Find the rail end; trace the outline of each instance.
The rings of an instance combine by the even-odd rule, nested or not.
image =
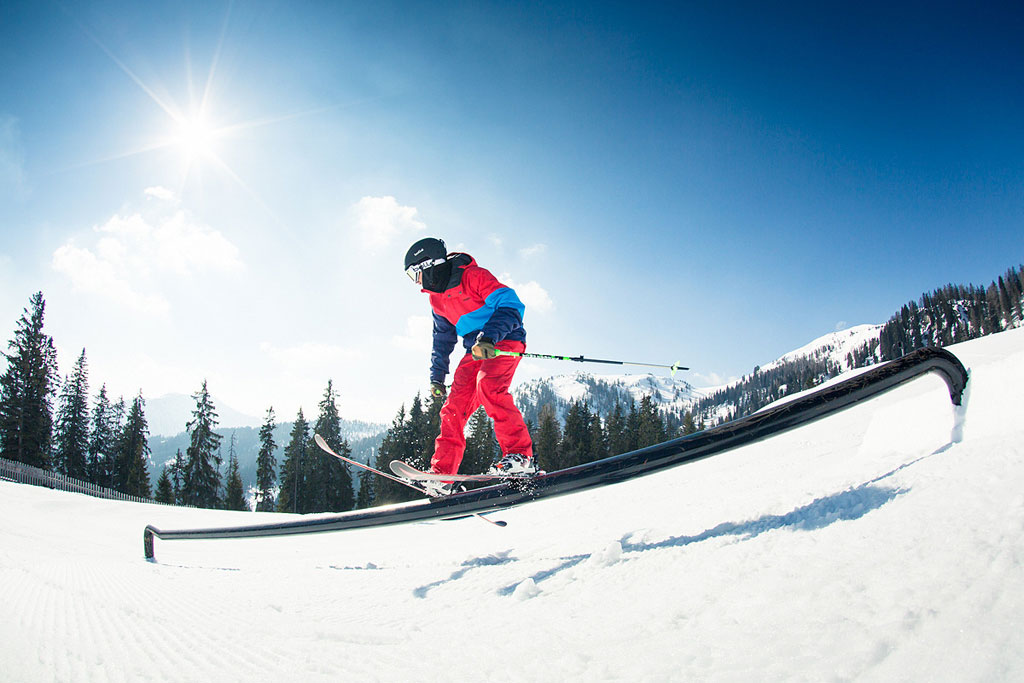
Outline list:
[[[154,551],[154,537],[159,534],[159,530],[151,525],[147,525],[144,531],[144,552],[145,558],[148,562],[155,563],[156,561]]]

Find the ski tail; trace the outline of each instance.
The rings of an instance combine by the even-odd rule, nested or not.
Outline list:
[[[425,488],[414,483],[408,480],[388,473],[339,454],[332,449],[321,435],[315,433],[314,441],[322,450],[340,460],[365,470],[384,477],[425,494],[427,493]]]

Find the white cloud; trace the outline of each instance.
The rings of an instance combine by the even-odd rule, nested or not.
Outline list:
[[[52,265],[55,270],[65,274],[76,288],[88,292],[98,293],[119,303],[124,307],[155,316],[165,316],[169,310],[169,303],[163,296],[156,294],[147,295],[136,291],[126,279],[120,276],[116,261],[98,256],[89,250],[80,248],[69,242],[56,250],[53,256]]]
[[[519,254],[522,258],[527,259],[541,255],[545,253],[547,249],[547,245],[540,243],[519,250]]]
[[[177,202],[177,195],[173,191],[161,186],[154,186],[145,189],[144,193],[147,197],[151,197],[160,200],[170,202]]]
[[[433,320],[431,316],[414,315],[407,318],[406,323],[406,330],[404,335],[395,335],[392,339],[392,344],[398,348],[413,351],[422,351],[430,348],[432,338]]]
[[[293,371],[315,370],[316,371],[348,364],[355,360],[359,360],[361,355],[358,351],[341,346],[315,342],[309,342],[285,348],[279,348],[268,342],[263,342],[260,346],[260,350],[266,355],[287,369]]]
[[[397,238],[415,235],[426,230],[426,225],[417,218],[417,211],[416,207],[400,206],[394,196],[371,197],[366,195],[352,206],[350,211],[355,229],[363,244],[371,248],[379,248],[388,246]]]
[[[554,310],[555,306],[547,290],[534,280],[522,284],[514,282],[506,272],[498,277],[499,281],[515,290],[519,298],[527,308],[527,316],[530,311],[546,313]]]
[[[238,248],[219,232],[197,221],[186,211],[178,209],[168,214],[160,211],[146,213],[116,214],[105,223],[93,229],[98,238],[92,246],[81,246],[73,238],[57,249],[52,256],[52,267],[67,277],[77,289],[103,296],[137,312],[162,315],[170,311],[169,297],[183,282],[210,273],[233,273],[244,269]],[[151,196],[163,195],[157,187],[146,191]]]

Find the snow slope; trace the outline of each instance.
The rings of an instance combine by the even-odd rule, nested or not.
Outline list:
[[[474,519],[288,538],[156,542],[157,565],[142,560],[142,529],[149,522],[166,529],[248,523],[281,516],[196,510],[111,502],[0,481],[0,679],[13,681],[528,680],[1024,680],[1024,523],[1024,429],[1019,420],[1024,371],[1024,330],[1015,330],[950,348],[973,371],[963,440],[950,442],[953,414],[944,382],[931,375],[816,424],[728,453],[633,481],[500,512],[505,530]]]
[[[838,366],[845,369],[850,369],[847,355],[873,340],[877,340],[884,325],[878,324],[864,324],[825,335],[813,341],[801,348],[791,352],[772,362],[762,367],[765,371],[781,365],[785,362],[806,358],[814,360],[830,360]]]

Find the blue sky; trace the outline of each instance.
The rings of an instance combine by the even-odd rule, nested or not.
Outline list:
[[[428,304],[400,270],[409,243],[426,234],[440,236],[513,284],[526,302],[530,351],[691,365],[688,380],[702,386],[739,375],[838,327],[885,321],[904,302],[948,282],[984,284],[1024,258],[1023,12],[1013,4],[837,4],[689,3],[668,11],[659,3],[333,3],[88,3],[15,2],[0,9],[0,327],[10,331],[33,291],[43,290],[64,373],[84,346],[95,391],[105,381],[115,394],[195,393],[204,379],[224,402],[258,416],[273,404],[280,419],[291,419],[300,405],[312,415],[328,379],[335,380],[344,417],[386,420],[427,381],[429,343]],[[522,379],[581,369],[539,361],[522,364]]]

